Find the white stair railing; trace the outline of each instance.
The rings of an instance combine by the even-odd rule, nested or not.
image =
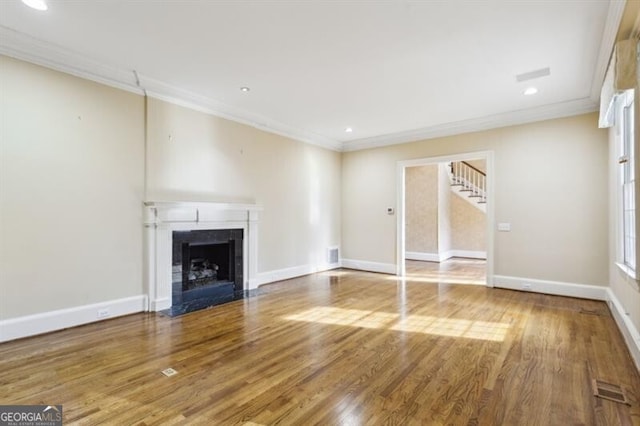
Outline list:
[[[468,198],[477,198],[477,203],[482,204],[486,203],[486,174],[470,164],[464,161],[460,161],[458,162],[452,162],[450,165],[451,177],[453,186],[460,186],[462,187],[459,192],[469,192]]]

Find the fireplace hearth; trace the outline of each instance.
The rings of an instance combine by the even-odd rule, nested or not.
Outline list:
[[[166,312],[173,316],[240,299],[244,297],[243,278],[243,229],[213,229],[205,230],[172,231],[172,305]]]

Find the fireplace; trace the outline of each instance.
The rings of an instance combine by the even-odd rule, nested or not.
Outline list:
[[[220,229],[218,230],[206,230],[172,231],[172,305],[169,313],[175,315],[210,306],[216,305],[244,297],[243,274],[243,229]]]
[[[145,202],[146,276],[149,292],[148,309],[175,315],[257,294],[257,253],[258,213],[262,208],[256,205],[201,202]]]

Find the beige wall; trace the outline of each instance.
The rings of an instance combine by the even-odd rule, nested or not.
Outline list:
[[[485,150],[495,151],[495,221],[512,223],[512,233],[495,233],[495,274],[599,285],[608,283],[607,228],[607,133],[597,129],[594,114],[393,146],[340,154],[157,100],[148,100],[147,175],[148,194],[144,196],[144,101],[142,97],[4,57],[0,61],[1,106],[0,175],[0,318],[8,318],[143,294],[141,206],[142,200],[206,200],[256,202],[263,205],[259,239],[259,272],[324,263],[328,246],[342,243],[343,258],[395,264],[396,216],[386,214],[386,208],[396,206],[396,161]],[[624,297],[629,286],[617,291]]]
[[[0,319],[9,318],[144,294],[142,275],[142,219],[144,144],[144,102],[142,97],[30,64],[0,56]]]
[[[482,252],[486,251],[486,231],[487,225],[486,218],[486,214],[460,197],[455,195],[450,198],[451,231],[452,249],[457,250]]]
[[[607,270],[607,132],[598,129],[596,113],[578,116],[455,136],[347,153],[343,154],[343,189],[342,200],[343,258],[393,264],[396,256],[396,217],[387,215],[385,209],[396,204],[396,165],[398,161],[488,150],[494,151],[495,187],[495,222],[509,222],[513,231],[495,233],[494,273],[498,275],[597,285],[607,285]]]
[[[1,118],[0,163],[0,320],[146,294],[142,274],[142,204],[144,200],[167,201],[186,200],[260,203],[264,208],[259,222],[258,273],[303,266],[322,267],[327,263],[327,247],[340,245],[341,181],[341,154],[161,101],[148,99],[146,117],[143,97],[5,57],[0,57]],[[145,119],[148,124],[145,155]]]
[[[433,254],[438,253],[438,165],[428,165],[428,166],[407,167],[405,178],[405,194],[406,251]]]
[[[257,203],[265,208],[260,214],[258,242],[258,273],[300,266],[317,266],[326,264],[327,247],[340,245],[340,211],[341,153],[306,144],[231,121],[154,99],[148,99],[148,140],[147,144],[148,190],[147,199],[155,201],[223,201]]]
[[[479,251],[486,251],[486,215],[480,210],[474,207],[459,196],[451,194],[449,179],[446,173],[439,177],[439,164],[421,166],[407,167],[405,173],[405,225],[406,251],[430,254],[436,254],[450,250]],[[439,184],[443,186],[443,198],[439,200]],[[476,164],[482,167],[486,161],[477,159]],[[439,235],[439,221],[444,222],[440,225],[445,235]],[[438,240],[439,236],[443,247],[439,248]]]

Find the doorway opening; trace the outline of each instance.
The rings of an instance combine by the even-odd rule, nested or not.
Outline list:
[[[492,285],[493,263],[493,155],[490,151],[471,153],[398,162],[397,249],[397,275],[423,281],[452,283]]]

